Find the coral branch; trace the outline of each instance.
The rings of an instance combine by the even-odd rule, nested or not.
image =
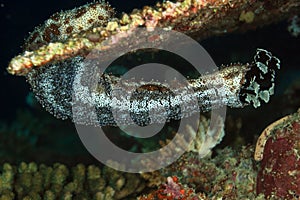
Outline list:
[[[116,171],[110,168],[100,168],[94,165],[87,166],[80,164],[68,169],[65,165],[57,163],[52,166],[47,166],[43,164],[38,165],[32,162],[28,164],[23,162],[18,166],[16,166],[6,163],[0,166],[0,199],[56,199],[60,198],[65,199],[108,199],[112,200],[125,199],[130,196],[135,196],[135,194],[139,194],[146,186],[145,180],[139,174],[128,174]]]
[[[73,35],[66,40],[46,42],[45,46],[38,46],[45,43],[36,44],[35,41],[25,45],[27,48],[24,53],[12,59],[8,68],[9,73],[19,75],[24,75],[28,73],[32,67],[39,67],[57,61],[61,61],[79,55],[84,56],[94,49],[104,50],[109,48],[112,52],[116,45],[113,44],[120,39],[136,31],[140,27],[146,27],[148,31],[152,31],[156,27],[178,31],[189,35],[199,40],[215,35],[220,35],[235,31],[246,31],[252,29],[282,20],[299,12],[300,6],[300,1],[297,0],[275,1],[268,0],[264,1],[248,0],[250,1],[238,0],[183,0],[175,2],[166,1],[162,3],[158,3],[153,7],[146,6],[140,10],[135,9],[132,13],[123,15],[120,19],[113,18],[105,25],[89,29]]]

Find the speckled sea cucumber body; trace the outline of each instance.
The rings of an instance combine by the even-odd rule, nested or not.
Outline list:
[[[111,74],[100,74],[94,77],[90,75],[98,73],[92,70],[98,69],[82,58],[78,56],[66,61],[31,70],[26,76],[37,98],[46,109],[56,117],[64,119],[70,118],[75,122],[79,124],[86,124],[98,126],[117,126],[116,121],[123,125],[132,125],[133,121],[140,125],[148,125],[148,123],[163,123],[167,115],[167,122],[173,119],[178,120],[182,118],[186,118],[199,111],[208,111],[225,106],[239,108],[247,105],[251,105],[256,108],[263,103],[267,103],[274,92],[274,80],[276,72],[280,66],[280,61],[269,52],[262,49],[258,49],[251,64],[233,64],[210,74],[205,74],[199,78],[187,80],[187,86],[180,84],[171,91],[163,88],[174,88],[167,82],[146,81],[138,79],[131,79],[127,81],[123,81],[118,77]],[[113,91],[117,91],[121,94],[127,94],[130,88],[140,88],[132,96],[128,95],[122,95],[112,96]],[[93,79],[96,83],[96,89],[88,87]],[[155,117],[149,122],[148,113],[155,113]],[[98,120],[93,120],[91,114],[95,111]],[[113,116],[113,110],[119,111],[117,116]],[[180,104],[184,109],[179,109]],[[74,111],[77,113],[74,119]],[[199,102],[195,104],[194,99]]]
[[[47,44],[51,42],[63,41],[69,38],[71,35],[85,31],[97,26],[103,26],[112,18],[114,14],[114,10],[109,4],[102,1],[95,1],[97,2],[90,3],[71,10],[64,11],[58,12],[54,14],[42,25],[38,27],[31,33],[26,42],[25,47],[24,45],[25,50],[32,50],[36,49],[41,46]]]

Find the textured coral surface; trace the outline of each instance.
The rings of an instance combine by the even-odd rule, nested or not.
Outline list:
[[[277,22],[297,13],[300,5],[300,2],[296,0],[280,1],[252,1],[236,0],[232,1],[224,0],[206,0],[208,1],[197,0],[193,1],[189,0],[182,0],[174,3],[169,1],[158,3],[154,7],[146,6],[142,10],[135,9],[131,14],[123,14],[120,19],[113,19],[106,24],[98,27],[89,29],[77,35],[72,35],[67,40],[53,43],[49,43],[33,51],[26,51],[12,59],[8,67],[8,71],[12,74],[23,75],[27,74],[34,66],[39,67],[52,62],[63,60],[79,55],[86,55],[92,50],[113,50],[117,48],[122,38],[125,38],[139,30],[138,27],[143,27],[150,31],[157,27],[163,28],[167,30],[175,30],[186,34],[198,40],[201,40],[214,35],[221,35],[235,31],[244,31],[272,23]],[[33,44],[28,44],[25,46],[39,46],[39,44],[34,44],[37,41],[33,40]],[[137,41],[133,40],[129,42],[133,44]],[[135,38],[138,42],[140,38]]]
[[[300,113],[296,113],[288,120],[274,128],[272,136],[268,139],[264,148],[264,155],[263,159],[261,163],[261,168],[258,174],[257,181],[257,193],[264,193],[268,197],[272,197],[276,198],[285,199],[300,198]]]

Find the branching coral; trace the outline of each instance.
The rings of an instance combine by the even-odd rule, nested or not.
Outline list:
[[[98,167],[93,165],[85,166],[81,164],[69,169],[65,165],[59,164],[55,164],[51,167],[43,164],[39,165],[35,163],[22,163],[17,167],[6,163],[2,166],[0,176],[0,199],[6,200],[19,199],[41,199],[52,200],[60,198],[67,199],[94,199],[100,200],[105,199],[110,200],[123,199],[130,196],[133,197],[145,188],[145,180],[138,175],[134,174],[128,174],[120,172],[107,168],[102,170]]]

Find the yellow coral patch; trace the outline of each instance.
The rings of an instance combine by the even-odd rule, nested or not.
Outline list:
[[[242,11],[242,13],[240,15],[239,20],[247,23],[252,23],[254,19],[255,15],[252,11],[246,11],[248,12]]]

